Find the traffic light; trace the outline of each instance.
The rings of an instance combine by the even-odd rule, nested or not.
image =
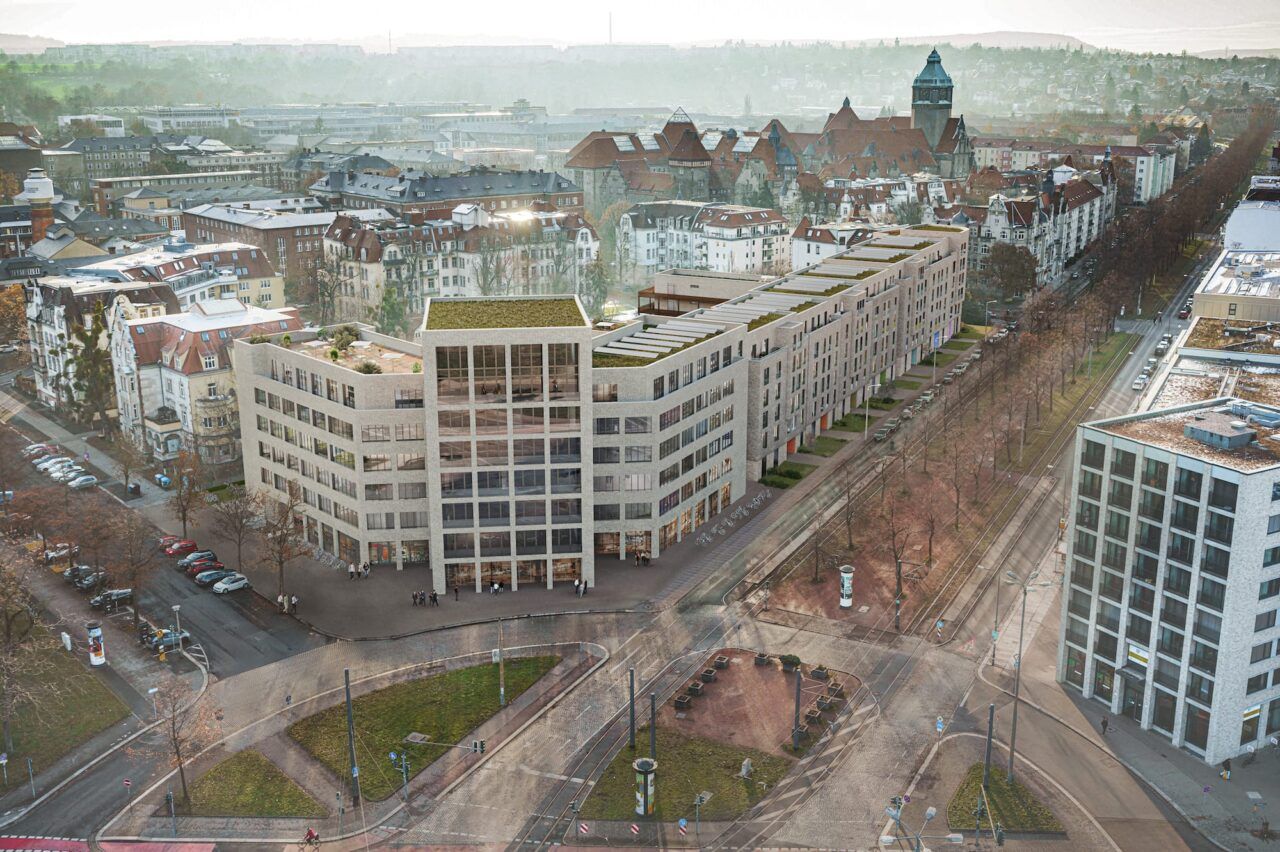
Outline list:
[[[471,753],[480,753],[480,740],[473,740],[471,746]]]
[[[486,740],[479,740],[479,753],[484,754],[486,750]]]

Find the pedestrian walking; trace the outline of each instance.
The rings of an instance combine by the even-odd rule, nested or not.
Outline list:
[[[1104,737],[1107,733],[1109,725],[1109,721],[1108,717],[1104,715],[1100,721],[1100,725],[1101,733]]]
[[[366,561],[363,565],[363,575],[366,579],[369,576],[371,568],[370,564]]]
[[[290,612],[296,615],[298,607],[299,599],[297,595],[292,595],[290,598]]]
[[[419,603],[418,596],[418,592],[413,590],[412,595],[412,605],[416,607]]]
[[[282,612],[286,612],[285,601],[285,597],[282,593],[277,596],[277,601],[278,609]]]
[[[439,597],[438,592],[432,591],[430,597],[432,605],[438,607],[439,605]]]
[[[575,579],[574,584],[575,596],[580,596],[580,580]]]
[[[1230,758],[1226,758],[1222,763],[1222,770],[1220,775],[1224,780],[1229,781],[1231,776],[1232,764]]]
[[[354,562],[348,564],[348,573],[350,581],[356,579],[356,567]]]
[[[459,601],[459,588],[456,584],[453,589],[455,597],[455,601]]]

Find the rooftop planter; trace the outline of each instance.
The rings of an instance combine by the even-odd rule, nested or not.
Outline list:
[[[882,270],[868,269],[849,274],[830,272],[812,272],[810,271],[798,273],[801,276],[807,277],[832,278],[854,280],[862,280],[876,274]]]
[[[793,671],[801,665],[801,660],[797,655],[791,654],[787,654],[779,657],[783,670],[788,672]]]
[[[919,230],[940,232],[959,233],[965,229],[959,227],[930,224],[923,225],[915,225],[911,226],[911,230]]]
[[[588,325],[574,299],[561,298],[557,299],[524,299],[432,300],[427,317],[427,330],[581,327]]]
[[[776,320],[783,318],[784,315],[779,313],[771,313],[754,319],[749,322],[747,327],[748,331],[761,327]]]
[[[774,287],[767,292],[774,293],[787,294],[810,297],[826,298],[849,289],[849,285],[835,285],[820,292],[812,292],[781,287]],[[814,277],[830,277],[845,278],[851,276],[835,275],[830,276],[823,275]]]

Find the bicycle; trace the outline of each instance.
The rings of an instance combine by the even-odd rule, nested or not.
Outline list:
[[[316,849],[320,848],[320,841],[318,837],[313,839],[307,839],[305,838],[296,844],[295,848],[299,850],[308,849]]]

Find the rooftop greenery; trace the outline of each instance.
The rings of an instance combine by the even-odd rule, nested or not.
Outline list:
[[[911,226],[913,230],[919,230],[956,233],[960,232],[965,229],[959,227],[928,224]]]
[[[585,327],[586,321],[574,300],[566,298],[547,299],[432,300],[427,317],[427,330],[569,327]]]
[[[647,358],[639,356],[628,356],[596,351],[592,352],[592,362],[593,368],[619,368],[644,366],[658,362],[671,355],[718,336],[721,332],[717,331],[713,334],[698,340],[693,340],[679,347],[658,355],[654,358]],[[660,329],[661,325],[647,326],[642,331],[651,331]]]
[[[777,293],[797,295],[811,297],[819,297],[823,298],[832,296],[849,288],[849,285],[841,285],[837,284],[832,286],[821,292],[815,292],[779,287],[775,287],[768,291],[771,293]],[[848,277],[846,276],[832,276],[835,277]]]
[[[876,274],[882,270],[870,269],[865,269],[851,274],[828,272],[802,272],[798,275],[809,277],[836,278],[838,279],[857,280],[862,280]]]
[[[747,327],[749,331],[757,328],[782,318],[785,314],[777,313],[772,313],[755,318],[750,321]]]

